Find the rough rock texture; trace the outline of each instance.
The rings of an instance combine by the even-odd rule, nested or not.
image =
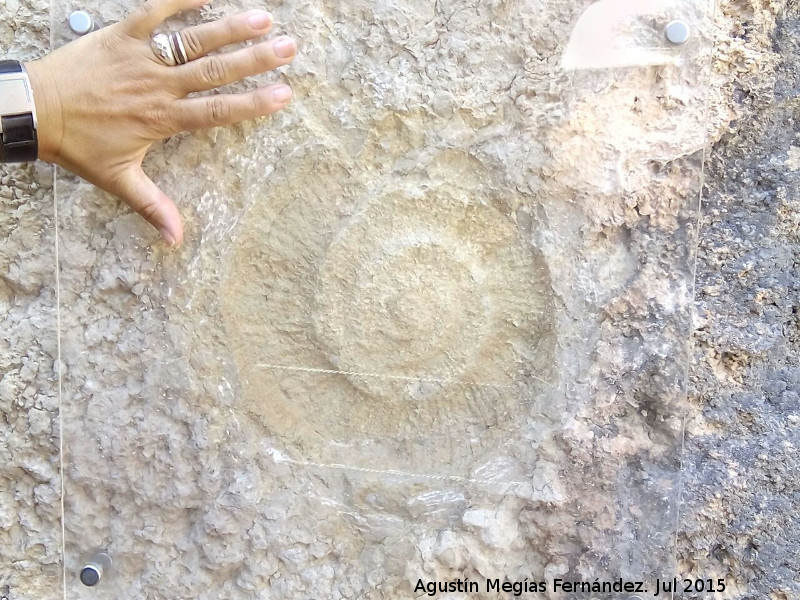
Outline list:
[[[271,7],[281,28],[302,40],[302,56],[285,74],[298,92],[292,110],[270,121],[172,138],[150,155],[147,168],[187,216],[187,248],[166,253],[150,229],[107,195],[61,172],[57,181],[60,228],[67,597],[252,598],[409,598],[415,579],[627,576],[631,579],[671,576],[676,552],[681,574],[729,578],[726,598],[797,598],[798,538],[791,525],[797,502],[797,254],[799,145],[794,133],[798,16],[790,11],[776,30],[777,1],[728,3],[675,64],[564,76],[556,62],[584,5],[566,2],[445,3],[283,2]],[[59,598],[61,553],[52,168],[38,165],[3,171],[0,262],[0,400],[7,425],[0,432],[0,597]],[[67,41],[67,3],[7,2],[1,7],[3,44],[13,56],[34,57],[46,45],[50,12],[56,46]],[[709,154],[697,278],[697,316],[685,450],[680,456],[700,172],[700,152],[706,130],[715,138],[731,127]],[[661,47],[646,11],[613,32],[634,65],[668,61],[679,55]],[[82,559],[107,547],[116,560],[115,576],[90,594],[74,581]],[[219,17],[250,5],[217,2],[175,23]],[[101,23],[116,20],[128,9],[122,2],[103,2],[92,8]],[[718,48],[711,80],[705,66],[712,36]],[[683,465],[678,548],[674,546]],[[680,1],[690,21],[698,3]]]
[[[774,7],[765,2],[754,7],[733,6],[727,9],[740,23],[718,69],[730,77],[737,118],[709,155],[697,279],[697,311],[691,395],[693,408],[687,427],[683,516],[679,543],[681,571],[707,577],[728,576],[731,598],[800,598],[800,534],[797,525],[800,508],[800,253],[800,85],[800,13],[796,4],[781,12],[773,34]]]
[[[61,512],[60,497],[57,371],[53,221],[52,167],[38,164],[4,171],[0,197],[2,212],[0,219],[0,347],[0,478],[0,555],[2,559],[0,596],[20,586],[33,596],[48,597],[60,584]],[[33,572],[39,572],[41,577],[30,578]]]

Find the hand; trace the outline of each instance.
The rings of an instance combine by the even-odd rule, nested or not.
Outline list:
[[[262,36],[270,29],[273,20],[268,12],[256,10],[182,30],[181,34],[190,62],[184,65],[165,66],[150,48],[151,35],[167,18],[180,11],[202,6],[209,0],[149,0],[124,20],[69,43],[41,59],[27,64],[37,111],[39,135],[39,158],[59,165],[120,198],[155,226],[168,246],[178,246],[183,240],[183,224],[176,206],[142,171],[142,160],[154,142],[182,131],[227,125],[276,112],[288,104],[293,93],[287,85],[270,85],[245,93],[186,98],[191,92],[213,89],[291,62],[296,54],[296,44],[291,38],[283,37],[224,54],[205,56],[226,45]]]

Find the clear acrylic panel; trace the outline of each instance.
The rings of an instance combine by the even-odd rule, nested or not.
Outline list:
[[[679,495],[681,439],[711,42],[713,1],[679,0],[668,2],[533,0],[415,4],[286,0],[270,7],[280,30],[300,40],[300,56],[279,76],[293,85],[296,97],[289,109],[274,117],[210,131],[176,135],[150,151],[145,170],[179,205],[186,222],[186,244],[178,252],[166,249],[148,225],[109,195],[60,170],[58,180],[67,591],[69,598],[419,598],[418,582],[471,580],[481,589],[469,597],[497,597],[493,582],[545,582],[552,594],[554,579],[649,581],[672,578]],[[97,587],[84,587],[77,576],[87,560],[101,550],[114,562]],[[174,29],[251,7],[227,1],[169,21]],[[130,7],[110,0],[91,7],[101,25],[121,19]],[[54,5],[55,40],[67,43],[72,2]],[[665,31],[672,22],[690,34],[685,44],[671,43]],[[229,86],[235,92],[266,83],[274,73]],[[552,597],[589,597],[558,590]]]

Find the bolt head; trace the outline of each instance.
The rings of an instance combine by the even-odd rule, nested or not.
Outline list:
[[[83,584],[88,587],[92,587],[96,585],[100,580],[100,574],[96,568],[92,566],[87,566],[82,569],[80,575],[80,579]]]
[[[676,45],[684,45],[689,39],[691,32],[689,25],[684,21],[678,20],[674,20],[667,25],[665,31],[665,36],[670,43]]]
[[[72,13],[69,18],[69,26],[73,32],[79,35],[84,35],[90,32],[94,29],[94,21],[91,15],[87,12],[83,10],[79,10]]]

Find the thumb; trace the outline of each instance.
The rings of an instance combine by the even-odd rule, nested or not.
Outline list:
[[[178,209],[172,200],[164,193],[156,185],[144,172],[140,164],[134,164],[125,170],[117,179],[114,192],[132,208],[141,215],[158,230],[164,242],[171,247],[178,247],[183,242],[183,225]]]

